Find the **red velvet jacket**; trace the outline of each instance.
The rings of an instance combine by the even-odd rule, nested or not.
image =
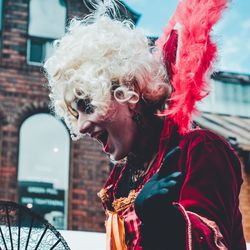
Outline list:
[[[180,158],[176,160],[176,164],[169,166],[169,173],[176,171],[181,171],[185,177],[179,196],[174,202],[183,214],[186,222],[186,249],[198,250],[205,249],[211,250],[216,249],[245,250],[246,246],[243,234],[241,216],[239,209],[239,199],[238,197],[242,181],[240,163],[233,150],[225,140],[210,131],[198,129],[194,130],[183,136],[179,136],[174,127],[171,123],[166,122],[160,141],[159,148],[159,153],[157,161],[153,166],[135,193],[139,192],[147,180],[159,169],[163,156],[172,148],[179,145],[181,152]],[[142,248],[140,244],[140,222],[135,213],[133,203],[133,195],[131,195],[130,200],[122,200],[122,204],[126,204],[118,212],[119,216],[124,220],[126,243],[128,249],[138,250]],[[105,199],[102,199],[105,210],[114,211],[114,204],[117,200],[117,189],[119,181],[126,166],[115,166],[112,171],[104,187],[105,193]],[[167,236],[166,234],[166,250],[167,248]]]

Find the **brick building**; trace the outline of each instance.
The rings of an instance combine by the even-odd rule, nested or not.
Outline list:
[[[41,68],[41,62],[49,55],[52,41],[64,33],[67,21],[75,16],[82,17],[88,13],[88,8],[84,5],[82,0],[73,0],[69,1],[57,0],[0,0],[0,7],[0,108],[0,200],[7,200],[20,201],[19,192],[19,181],[32,182],[39,171],[53,164],[57,171],[48,173],[51,175],[57,175],[61,166],[51,154],[41,156],[41,141],[34,142],[34,138],[40,138],[38,134],[43,134],[41,126],[49,127],[53,123],[59,123],[55,126],[59,126],[68,148],[67,156],[68,162],[64,168],[66,179],[65,192],[65,202],[66,228],[75,230],[104,231],[104,214],[99,199],[96,194],[103,184],[109,172],[109,162],[99,146],[87,138],[80,142],[70,142],[68,132],[63,125],[53,117],[49,115],[48,101],[48,91],[45,78]],[[39,188],[40,191],[49,178],[36,178],[36,187],[27,187],[27,190],[38,190],[37,184],[42,183]],[[127,7],[126,13],[135,23],[140,16]],[[41,165],[33,165],[34,156],[39,158]],[[59,150],[59,146],[52,148],[56,154]],[[51,140],[47,145],[47,149],[53,146]],[[34,133],[26,134],[30,127]],[[29,141],[33,143],[30,147],[26,145]],[[43,117],[36,115],[47,115],[45,121]],[[31,200],[31,195],[25,199]],[[36,123],[37,131],[33,128]],[[24,138],[31,134],[31,138]],[[37,173],[32,170],[38,168]],[[49,157],[46,162],[42,160]],[[27,169],[22,172],[22,168]],[[48,186],[53,185],[48,182]],[[50,124],[46,124],[49,120]]]
[[[19,181],[29,182],[28,176],[32,176],[36,172],[28,173],[26,165],[31,166],[29,160],[42,156],[41,163],[46,165],[33,166],[38,171],[52,165],[58,169],[62,169],[56,158],[52,158],[53,154],[42,155],[40,148],[41,144],[39,134],[43,137],[42,128],[34,129],[34,124],[49,127],[47,122],[56,123],[61,132],[60,137],[65,138],[67,155],[65,162],[67,163],[61,172],[65,172],[64,177],[59,176],[59,173],[47,171],[52,180],[57,175],[61,178],[67,179],[65,183],[65,210],[66,228],[75,230],[104,231],[104,216],[99,199],[96,195],[106,179],[110,169],[108,160],[98,145],[87,138],[79,142],[73,142],[69,140],[69,135],[64,125],[49,115],[48,101],[48,91],[46,87],[46,80],[41,69],[41,63],[50,53],[50,43],[64,33],[66,21],[75,16],[83,16],[89,11],[80,0],[0,0],[0,200],[20,201],[19,192]],[[250,195],[249,191],[250,183],[250,177],[245,170],[243,174],[245,181],[241,195],[241,205],[243,213],[244,227],[247,240],[250,241],[250,226],[249,222],[250,214]],[[29,159],[23,160],[22,155],[25,140],[25,131],[35,131],[29,139],[33,144],[24,151]],[[58,145],[54,146],[49,142],[46,148],[51,148],[54,154],[60,152],[60,140]],[[49,178],[41,178],[36,180],[36,186],[40,181],[39,191]],[[140,17],[128,8],[130,17],[135,21]],[[245,150],[245,155],[244,160],[249,156],[249,151]],[[48,18],[44,18],[43,14],[48,10]],[[37,123],[29,118],[38,118]],[[210,120],[206,115],[201,119]],[[45,119],[39,115],[45,115],[49,116]],[[49,155],[49,161],[43,161]],[[203,127],[211,127],[206,123]],[[39,137],[34,137],[37,131]],[[221,122],[223,126],[226,119]],[[51,182],[46,184],[51,187]],[[34,142],[34,138],[39,138]],[[23,173],[22,168],[26,169]]]
[[[243,224],[245,236],[247,241],[250,242],[250,161],[250,86],[250,74],[245,74],[226,72],[218,72],[213,75],[211,82],[212,88],[212,92],[204,101],[200,108],[203,112],[201,116],[196,119],[201,127],[208,128],[216,132],[226,138],[235,149],[240,157],[242,164],[243,183],[240,195],[240,207],[243,217]]]

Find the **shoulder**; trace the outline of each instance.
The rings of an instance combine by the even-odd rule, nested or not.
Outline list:
[[[221,147],[226,148],[230,151],[234,151],[233,150],[229,143],[224,138],[217,134],[209,130],[205,129],[196,129],[191,131],[183,136],[180,142],[180,145],[181,149],[185,150],[185,149],[189,151],[193,149],[201,146],[205,147],[206,146],[210,147],[213,146],[217,148],[217,147]]]
[[[224,138],[209,130],[197,129],[190,132],[183,136],[181,140],[179,145],[181,149],[183,157],[188,161],[192,160],[200,162],[202,158],[204,162],[212,162],[215,164],[216,162],[221,164],[221,167],[228,165],[235,166],[232,168],[240,169],[240,163],[239,159],[234,150],[230,145]]]
[[[241,166],[240,161],[234,150],[226,140],[222,137],[209,130],[198,129],[192,131],[185,135],[183,137],[180,143],[180,147],[182,152],[182,159],[186,166],[191,168],[195,170],[198,169],[206,174],[206,170],[209,172],[216,169],[217,174],[221,173],[223,175],[234,175],[240,184],[242,182],[241,177]]]

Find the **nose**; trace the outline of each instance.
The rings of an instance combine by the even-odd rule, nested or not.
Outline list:
[[[87,134],[89,133],[90,135],[91,131],[92,124],[91,122],[87,120],[87,115],[82,113],[83,112],[79,112],[78,117],[77,125],[78,127],[78,131],[82,134]]]

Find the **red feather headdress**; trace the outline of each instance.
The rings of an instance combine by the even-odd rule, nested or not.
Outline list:
[[[173,87],[173,92],[170,101],[170,105],[168,109],[164,111],[164,114],[172,118],[174,122],[178,127],[181,134],[185,133],[191,128],[192,114],[197,111],[195,104],[202,99],[208,94],[208,79],[207,75],[216,56],[216,45],[211,41],[210,34],[213,25],[217,22],[220,17],[222,12],[227,7],[227,0],[183,0],[178,5],[175,14],[171,19],[162,36],[156,41],[156,45],[163,51],[163,59]],[[175,31],[177,25],[179,28]]]

